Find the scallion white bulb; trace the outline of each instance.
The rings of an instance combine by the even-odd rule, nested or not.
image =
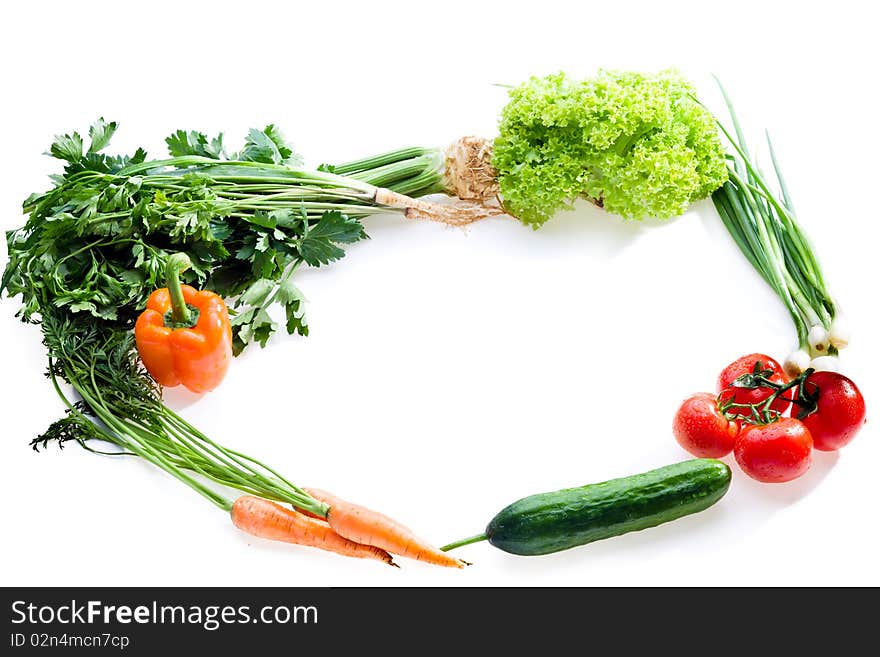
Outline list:
[[[789,376],[793,378],[799,375],[809,367],[811,363],[811,358],[809,353],[803,349],[797,349],[789,354],[783,364],[783,369]]]
[[[807,338],[812,353],[818,355],[822,355],[827,352],[829,344],[829,338],[827,330],[820,323],[810,328]]]
[[[829,355],[821,356],[812,359],[810,366],[817,371],[823,371],[840,372],[840,362],[838,357]]]
[[[829,343],[839,350],[848,346],[850,338],[850,330],[849,325],[844,316],[838,314],[832,322],[829,333]]]

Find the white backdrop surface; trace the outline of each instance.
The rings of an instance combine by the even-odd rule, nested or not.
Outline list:
[[[0,579],[5,585],[466,585],[880,585],[875,481],[880,442],[874,415],[878,398],[878,272],[876,22],[864,3],[684,3],[283,3],[245,3],[17,3],[0,9],[0,81],[5,152],[0,161],[0,222],[5,231],[21,225],[20,203],[30,192],[45,189],[56,165],[42,154],[55,134],[84,128],[99,115],[121,123],[112,150],[163,152],[163,137],[179,127],[243,137],[248,127],[276,122],[311,164],[352,158],[405,145],[440,145],[466,134],[493,135],[507,84],[559,70],[585,77],[601,67],[652,70],[676,66],[694,81],[708,106],[723,111],[710,73],[724,80],[754,142],[770,129],[804,225],[855,331],[843,365],[868,399],[869,423],[857,440],[838,454],[817,453],[812,471],[796,482],[773,486],[752,482],[735,467],[731,492],[711,510],[663,526],[546,557],[514,558],[483,543],[459,551],[473,566],[459,573],[403,560],[401,570],[244,536],[215,508],[167,475],[137,460],[100,457],[73,446],[34,454],[27,443],[63,411],[47,379],[38,329],[15,320],[16,300],[0,301],[3,533]],[[524,495],[635,473],[687,458],[669,433],[676,405],[692,391],[711,390],[719,368],[740,355],[761,350],[783,359],[795,340],[782,306],[743,259],[706,200],[671,222],[626,222],[582,204],[535,232],[507,218],[488,220],[463,230],[379,215],[365,221],[371,240],[354,245],[342,261],[296,279],[309,300],[310,338],[280,336],[237,359],[222,387],[201,399],[172,390],[167,402],[215,439],[268,462],[299,484],[323,487],[394,516],[437,544],[477,533],[499,508]]]

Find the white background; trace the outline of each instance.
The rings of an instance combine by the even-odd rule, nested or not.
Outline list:
[[[311,164],[348,159],[405,145],[443,145],[464,134],[494,135],[506,84],[558,70],[585,77],[600,67],[654,70],[675,65],[694,81],[709,106],[722,110],[709,73],[722,77],[755,141],[770,128],[804,225],[856,332],[843,364],[868,399],[869,424],[839,455],[817,453],[812,471],[795,483],[761,486],[735,469],[731,491],[716,507],[673,523],[547,557],[515,558],[482,543],[459,551],[476,565],[461,572],[404,561],[402,570],[243,536],[210,503],[144,462],[95,456],[76,447],[36,454],[26,444],[63,410],[48,381],[38,328],[14,320],[16,300],[0,302],[3,520],[0,579],[5,585],[878,585],[877,461],[878,272],[876,22],[860,2],[810,3],[673,3],[265,3],[244,3],[13,3],[0,10],[3,154],[0,160],[0,222],[4,231],[21,225],[20,203],[30,192],[45,189],[56,165],[42,154],[56,133],[85,129],[99,114],[122,125],[111,148],[118,153],[143,145],[158,157],[166,135],[178,127],[242,137],[248,127],[276,121]],[[691,392],[712,389],[719,368],[739,355],[760,350],[782,359],[794,344],[793,330],[781,306],[738,252],[707,201],[673,222],[628,223],[588,207],[558,216],[537,233],[509,219],[492,219],[463,231],[384,216],[365,221],[372,240],[353,246],[339,263],[298,276],[309,302],[311,337],[281,337],[237,360],[222,387],[202,399],[171,390],[167,401],[216,440],[259,457],[302,485],[320,486],[391,515],[438,544],[479,532],[499,508],[524,495],[635,473],[687,458],[669,433],[677,403]]]

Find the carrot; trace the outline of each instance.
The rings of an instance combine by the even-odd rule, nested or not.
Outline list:
[[[334,531],[328,523],[308,517],[274,502],[258,497],[246,495],[236,499],[231,510],[232,521],[237,528],[250,534],[263,538],[320,548],[346,556],[379,560],[393,566],[397,566],[388,552],[378,547],[359,543],[343,537]]]
[[[441,566],[461,568],[469,564],[442,551],[417,537],[411,530],[385,515],[367,508],[348,502],[320,489],[305,488],[306,492],[316,499],[331,506],[327,517],[328,524],[337,534],[360,544],[367,544],[398,555]]]

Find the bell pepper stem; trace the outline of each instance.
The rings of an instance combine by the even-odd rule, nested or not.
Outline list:
[[[166,266],[166,284],[169,291],[172,309],[172,318],[175,323],[184,324],[191,322],[191,312],[187,305],[183,296],[180,279],[180,274],[191,266],[190,258],[184,253],[176,253],[169,256]]]

